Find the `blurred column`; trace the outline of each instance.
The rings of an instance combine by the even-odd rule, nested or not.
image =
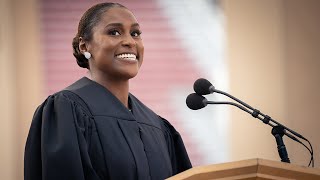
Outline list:
[[[285,42],[285,8],[282,0],[240,0],[238,1],[228,0],[223,1],[226,18],[227,34],[227,56],[229,65],[230,77],[230,92],[232,94],[284,124],[290,126],[287,116],[286,98],[285,65],[286,51]],[[232,159],[236,160],[254,158],[261,158],[273,160],[279,160],[276,144],[274,138],[271,134],[271,127],[264,124],[257,119],[255,119],[248,114],[236,108],[232,108],[231,121],[231,145]]]
[[[12,52],[13,54],[12,61],[14,61],[16,92],[15,96],[16,100],[16,106],[14,109],[15,117],[13,133],[16,135],[14,156],[16,163],[14,170],[16,179],[23,179],[23,158],[25,142],[33,114],[37,106],[43,101],[42,88],[42,69],[40,49],[40,40],[41,36],[40,31],[40,21],[39,10],[40,2],[36,0],[12,0],[12,23],[13,27],[12,31],[13,35],[12,37],[13,47]]]
[[[0,92],[1,96],[0,107],[1,116],[0,137],[0,145],[1,143],[0,152],[0,179],[7,179],[9,180],[14,179],[15,175],[14,167],[16,166],[17,162],[15,157],[16,147],[17,140],[14,132],[16,116],[15,117],[16,111],[14,111],[16,98],[15,97],[15,64],[13,58],[13,46],[12,39],[13,33],[11,9],[10,3],[11,4],[10,0],[0,0],[0,20],[1,24],[0,29]]]

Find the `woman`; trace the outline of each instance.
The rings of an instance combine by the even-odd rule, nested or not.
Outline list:
[[[65,89],[48,97],[44,103],[37,108],[33,119],[25,148],[25,180],[58,180],[91,180],[114,179],[164,179],[192,167],[179,133],[171,126],[169,122],[154,113],[129,92],[129,80],[136,76],[143,61],[144,48],[142,43],[140,27],[133,13],[122,5],[115,3],[101,3],[92,7],[85,12],[79,23],[78,32],[72,43],[78,66],[89,69],[91,79],[84,77]]]

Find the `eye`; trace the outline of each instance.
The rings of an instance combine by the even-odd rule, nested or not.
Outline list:
[[[140,36],[142,32],[138,30],[134,31],[131,33],[131,36],[135,37],[139,37]]]
[[[120,32],[118,30],[114,29],[110,30],[108,32],[109,35],[116,36],[120,35]]]

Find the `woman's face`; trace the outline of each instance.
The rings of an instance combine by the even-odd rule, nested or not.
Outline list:
[[[141,33],[139,25],[132,12],[124,8],[118,7],[109,8],[105,13],[103,13],[100,21],[92,30],[93,36],[92,40],[88,43],[87,50],[92,54],[92,58],[89,60],[90,70],[94,76],[101,76],[98,78],[107,78],[117,80],[126,80],[136,76],[143,60],[144,47],[140,35]]]

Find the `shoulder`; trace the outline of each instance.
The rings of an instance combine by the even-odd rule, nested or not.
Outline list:
[[[56,93],[49,96],[36,110],[32,119],[30,128],[30,132],[33,132],[39,135],[45,133],[50,132],[51,134],[55,132],[61,132],[63,131],[70,132],[75,130],[83,133],[88,131],[89,127],[91,127],[94,118],[87,107],[85,105],[76,95],[71,92],[65,91],[61,91]]]
[[[59,92],[54,95],[58,97],[56,98],[62,98],[69,102],[70,103],[71,103],[75,106],[79,107],[89,112],[86,112],[90,114],[91,114],[90,109],[89,110],[88,106],[84,100],[77,94],[76,93],[69,90],[63,90]]]
[[[89,78],[83,77],[64,89],[49,96],[48,97],[38,108],[38,110],[42,106],[47,106],[51,104],[60,105],[70,105],[73,107],[80,108],[84,110],[88,115],[92,114],[87,104],[81,96],[77,91],[79,91],[79,89],[82,89],[90,84],[90,80],[87,79]]]
[[[43,116],[66,114],[80,114],[85,115],[90,117],[92,116],[90,110],[87,106],[85,102],[76,94],[68,90],[63,90],[48,96],[42,104],[37,107],[35,114],[39,114]]]
[[[180,136],[179,132],[175,129],[173,125],[166,119],[160,116],[158,116],[161,121],[163,131],[168,135],[171,136]]]

